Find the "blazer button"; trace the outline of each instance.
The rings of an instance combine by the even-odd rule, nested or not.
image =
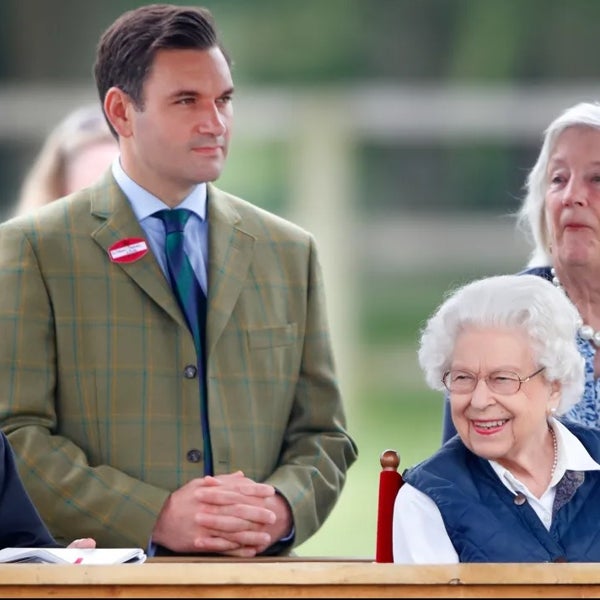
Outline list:
[[[188,461],[192,463],[197,463],[201,461],[202,459],[202,452],[198,449],[193,449],[189,450],[186,455]]]
[[[197,373],[197,368],[193,365],[187,365],[184,370],[184,374],[185,378],[190,379],[192,379],[196,377]]]
[[[559,556],[555,558],[554,558],[552,562],[559,563],[563,563],[568,562],[567,558],[564,556]]]
[[[525,495],[520,492],[518,492],[515,496],[513,501],[515,505],[521,506],[527,502]]]

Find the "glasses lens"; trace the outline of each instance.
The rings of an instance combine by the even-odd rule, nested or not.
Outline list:
[[[487,382],[490,389],[500,394],[507,395],[514,394],[519,390],[521,382],[519,376],[513,372],[508,372],[498,371],[490,374],[487,378]]]
[[[451,370],[444,375],[443,382],[446,387],[450,392],[459,394],[470,393],[474,391],[479,380],[478,376],[466,371],[456,370]],[[504,395],[510,395],[515,393],[519,390],[521,383],[519,376],[513,372],[496,371],[486,377],[486,383],[490,390],[496,393]]]
[[[469,393],[475,389],[477,382],[477,378],[471,373],[464,371],[456,370],[447,371],[443,381],[448,390],[454,393]]]

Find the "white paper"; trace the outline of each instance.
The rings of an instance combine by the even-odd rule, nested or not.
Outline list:
[[[9,547],[0,550],[0,563],[13,563],[17,562],[38,563],[69,564],[100,565],[107,565],[127,563],[143,563],[146,559],[146,555],[142,548],[93,548],[89,549],[69,548],[29,548]]]

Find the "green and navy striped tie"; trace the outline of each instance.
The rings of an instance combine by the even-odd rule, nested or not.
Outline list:
[[[204,443],[204,475],[213,475],[213,465],[208,418],[207,392],[205,370],[205,331],[207,303],[205,295],[199,283],[184,249],[184,228],[192,212],[186,209],[165,209],[153,213],[154,217],[161,219],[165,225],[166,233],[165,251],[170,282],[194,339],[197,355],[197,364],[200,389],[200,407],[201,421]]]

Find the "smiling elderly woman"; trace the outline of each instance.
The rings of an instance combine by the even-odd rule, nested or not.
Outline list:
[[[582,396],[584,360],[576,344],[578,312],[563,292],[546,280],[535,275],[502,275],[475,281],[455,291],[429,320],[420,338],[419,361],[429,386],[449,393],[451,417],[458,434],[427,460],[406,471],[395,503],[393,529],[394,562],[408,563],[600,561],[600,537],[597,527],[589,526],[600,521],[600,431],[556,417],[567,412]]]

